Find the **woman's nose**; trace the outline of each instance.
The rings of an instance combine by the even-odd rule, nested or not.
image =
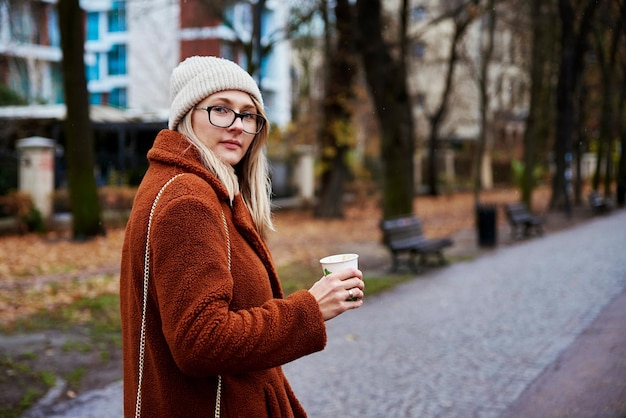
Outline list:
[[[230,127],[229,128],[233,129],[233,128],[238,130],[243,131],[243,121],[242,116],[236,116],[234,121]]]

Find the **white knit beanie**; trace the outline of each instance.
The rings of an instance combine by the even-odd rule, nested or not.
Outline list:
[[[170,78],[170,85],[172,102],[170,108],[169,121],[168,125],[169,129],[174,130],[182,118],[198,103],[213,93],[226,90],[238,90],[249,93],[263,106],[263,102],[260,90],[252,77],[237,64],[226,59],[210,56],[192,56],[180,63],[173,71]]]

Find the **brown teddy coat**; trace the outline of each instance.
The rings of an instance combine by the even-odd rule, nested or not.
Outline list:
[[[197,151],[176,131],[162,130],[148,154],[150,166],[138,190],[127,226],[122,255],[120,284],[124,364],[124,404],[126,417],[134,415],[138,381],[138,367],[143,291],[144,252],[150,207],[161,187],[176,174],[183,173],[166,188],[154,211],[150,235],[150,273],[147,305],[145,358],[141,399],[143,417],[213,417],[217,375],[223,378],[221,402],[222,417],[302,417],[306,415],[291,389],[280,366],[298,358],[323,349],[326,343],[325,325],[317,302],[307,290],[298,291],[285,298],[267,244],[255,229],[250,213],[239,194],[231,204],[225,188],[200,162]],[[222,219],[223,210],[230,239],[232,267],[229,272],[227,235]]]

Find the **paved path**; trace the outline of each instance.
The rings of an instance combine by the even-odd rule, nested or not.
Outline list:
[[[612,301],[626,291],[626,211],[622,210],[567,230],[488,252],[474,261],[459,263],[431,272],[382,295],[370,298],[360,310],[348,313],[328,323],[329,342],[326,350],[286,365],[285,370],[295,391],[312,418],[348,417],[501,417],[511,412],[510,405],[523,408],[514,402],[528,398],[528,391],[563,355]],[[121,416],[121,385],[117,383],[100,392],[87,394],[88,402],[80,397],[46,417],[69,418],[104,418]],[[601,340],[590,340],[590,352]],[[605,411],[596,416],[615,416]],[[549,416],[544,410],[538,416]]]
[[[626,418],[626,291],[615,297],[601,313],[551,365],[509,406],[501,418],[518,418],[539,417],[548,418],[581,417]]]
[[[613,298],[626,288],[626,212],[622,211],[605,218],[598,218],[577,227],[509,247],[496,250],[470,262],[458,263],[413,281],[379,297],[373,298],[361,309],[329,321],[329,343],[326,350],[288,365],[285,369],[295,390],[312,417],[498,417],[548,365],[558,357]]]

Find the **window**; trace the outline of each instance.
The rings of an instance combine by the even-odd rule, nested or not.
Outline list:
[[[115,88],[111,90],[109,97],[109,105],[120,108],[125,108],[127,100],[126,99],[126,88]]]
[[[229,42],[225,40],[221,42],[220,47],[220,55],[224,58],[234,61],[236,60],[235,55],[235,49],[234,45],[230,42]]]
[[[50,8],[48,16],[48,24],[47,26],[50,45],[53,46],[60,47],[60,34],[58,16],[58,12],[56,8]]]
[[[16,92],[20,96],[29,100],[31,99],[32,95],[31,88],[31,84],[28,77],[28,66],[26,61],[20,58],[16,58],[13,63],[14,73],[10,77],[8,87]]]
[[[95,12],[89,12],[87,15],[87,40],[99,40],[99,13]]]
[[[53,103],[59,104],[64,102],[63,79],[62,74],[61,63],[51,63],[51,70],[52,92],[52,96],[50,102]]]
[[[126,45],[114,45],[107,55],[108,57],[108,75],[126,75]]]
[[[98,105],[102,104],[102,97],[101,93],[96,93],[90,93],[89,96],[89,101],[91,105]]]
[[[22,43],[30,43],[30,36],[32,33],[31,29],[33,24],[31,20],[32,16],[28,8],[29,4],[23,3],[19,4],[13,4],[11,10],[9,11],[10,15],[11,23],[10,27],[12,40]]]
[[[254,6],[246,2],[238,3],[225,8],[224,13],[225,21],[228,21],[236,32],[251,33],[253,25],[253,16],[252,9]]]
[[[112,9],[108,13],[108,32],[126,32],[126,5],[125,1],[113,1],[112,5]]]
[[[415,6],[411,11],[411,16],[413,21],[417,22],[425,20],[427,17],[427,13],[425,7],[421,6]]]
[[[88,81],[96,80],[100,80],[100,54],[86,54],[85,58],[86,70],[86,77]]]
[[[416,42],[413,46],[413,55],[415,58],[420,59],[424,58],[426,47],[424,43],[422,42]]]
[[[424,108],[426,100],[426,95],[422,92],[418,92],[415,96],[415,105],[419,108]]]

